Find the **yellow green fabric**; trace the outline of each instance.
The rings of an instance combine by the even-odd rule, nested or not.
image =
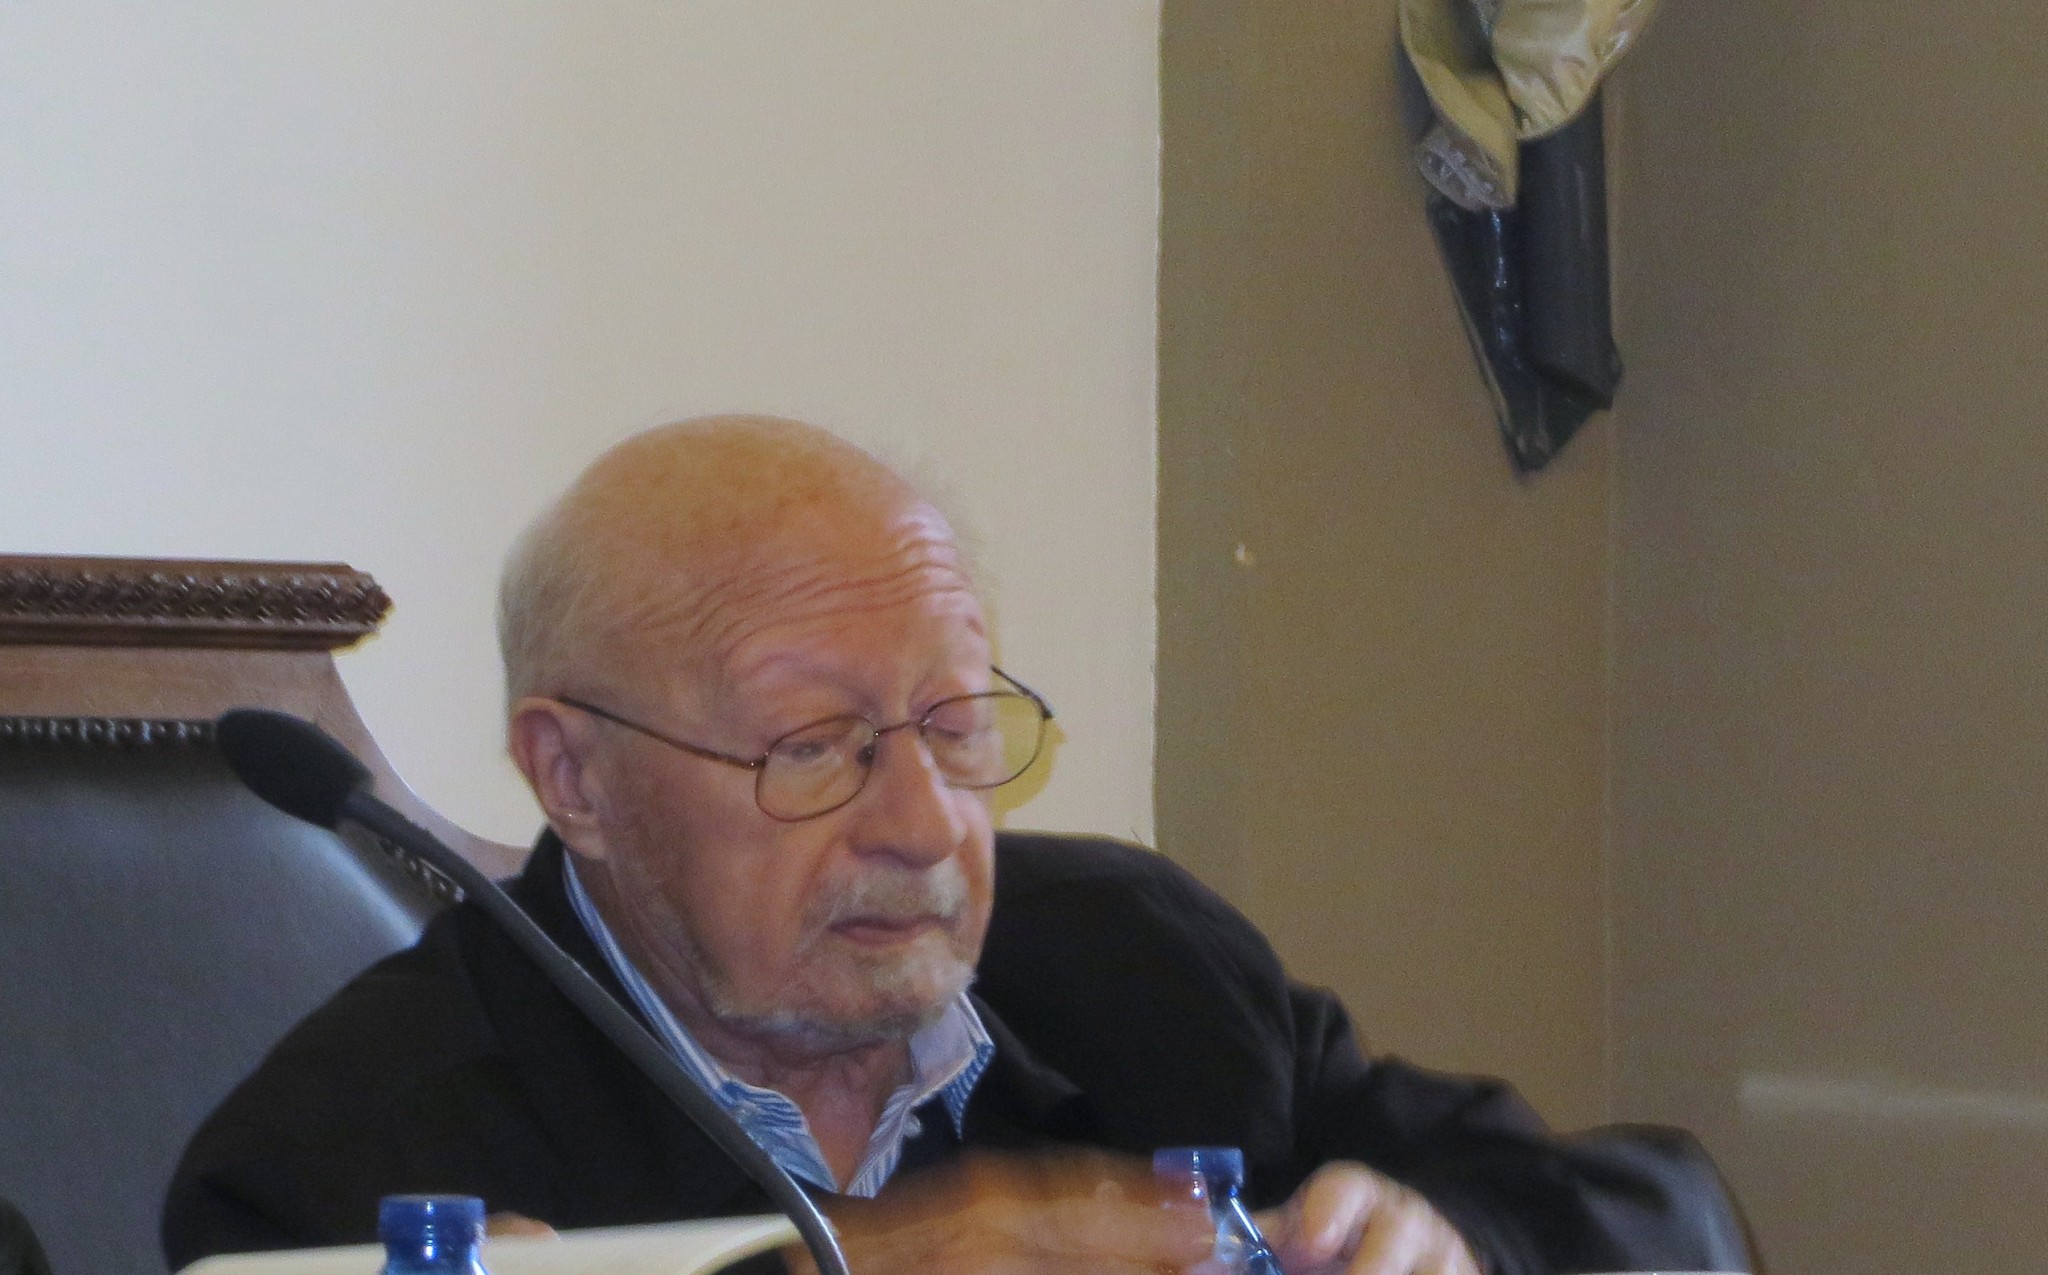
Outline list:
[[[1660,0],[1400,0],[1401,42],[1433,106],[1437,121],[1417,147],[1417,162],[1427,179],[1453,201],[1468,209],[1509,208],[1516,203],[1518,178],[1517,146],[1561,129],[1587,107],[1603,78],[1638,39]]]

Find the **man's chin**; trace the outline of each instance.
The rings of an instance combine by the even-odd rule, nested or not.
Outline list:
[[[906,1041],[943,1014],[943,1007],[922,1014],[903,1013],[863,1018],[833,1019],[809,1016],[797,1011],[776,1013],[727,1024],[728,1029],[782,1042],[785,1046],[807,1054],[834,1054]]]
[[[922,961],[902,962],[887,970],[867,970],[857,986],[821,1005],[801,993],[790,999],[803,1003],[755,1012],[730,1004],[714,1007],[714,1015],[727,1030],[743,1035],[772,1038],[810,1050],[834,1052],[906,1040],[940,1019],[973,980],[973,967],[950,959],[943,962]]]

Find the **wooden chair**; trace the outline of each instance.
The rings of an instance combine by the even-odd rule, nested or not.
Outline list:
[[[195,1127],[292,1024],[370,962],[408,943],[451,892],[435,873],[385,845],[309,827],[273,810],[243,790],[211,748],[211,719],[232,706],[269,706],[307,716],[344,742],[371,768],[377,792],[498,876],[515,869],[524,851],[468,836],[428,809],[396,777],[366,730],[337,674],[333,653],[373,634],[391,602],[370,577],[339,565],[0,556],[0,1197],[14,1200],[43,1240],[55,1275],[162,1275],[157,1213],[176,1158]]]

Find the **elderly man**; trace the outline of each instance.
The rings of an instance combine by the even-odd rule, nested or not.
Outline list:
[[[729,418],[672,425],[629,440],[598,461],[528,534],[507,568],[501,615],[511,749],[549,824],[514,893],[555,937],[627,1002],[764,1148],[824,1199],[858,1272],[1184,1269],[1207,1252],[1203,1222],[1148,1196],[1140,1153],[1166,1144],[1240,1144],[1290,1275],[1457,1275],[1604,1268],[1666,1220],[1666,1178],[1694,1169],[1684,1145],[1574,1146],[1551,1140],[1505,1089],[1363,1059],[1335,1002],[1289,981],[1244,919],[1157,855],[1104,841],[993,833],[989,791],[1023,773],[1040,750],[1047,707],[994,664],[990,630],[966,560],[944,518],[893,471],[825,432],[788,421]],[[209,1252],[362,1240],[382,1193],[431,1189],[478,1193],[513,1226],[582,1227],[760,1210],[765,1200],[467,905],[436,919],[418,946],[376,966],[294,1032],[207,1124],[188,1151],[166,1210],[165,1243],[174,1265]]]

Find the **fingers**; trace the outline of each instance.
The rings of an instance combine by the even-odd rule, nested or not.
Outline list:
[[[1426,1205],[1418,1208],[1404,1189],[1390,1183],[1367,1221],[1356,1251],[1347,1269],[1347,1275],[1418,1275],[1425,1271],[1425,1261],[1434,1257],[1431,1218]],[[1435,1266],[1429,1268],[1429,1275],[1440,1275]]]
[[[1291,1202],[1295,1229],[1291,1232],[1301,1265],[1310,1270],[1320,1269],[1356,1252],[1362,1235],[1396,1184],[1356,1162],[1339,1162],[1327,1165],[1313,1174]]]
[[[1364,1234],[1346,1275],[1478,1275],[1477,1263],[1460,1234],[1423,1197],[1408,1188],[1389,1182],[1383,1197],[1368,1222]]]
[[[1454,1228],[1446,1228],[1450,1231],[1448,1251],[1443,1257],[1438,1268],[1442,1275],[1482,1275],[1477,1259]],[[1436,1275],[1432,1271],[1427,1275]]]
[[[492,1239],[515,1238],[559,1238],[555,1229],[547,1223],[513,1212],[497,1212],[486,1217],[486,1236]]]
[[[1266,1232],[1281,1252],[1283,1267],[1297,1275],[1342,1272],[1346,1275],[1478,1275],[1478,1265],[1460,1235],[1421,1195],[1357,1163],[1337,1161],[1318,1170],[1283,1208],[1267,1215],[1275,1228]]]

